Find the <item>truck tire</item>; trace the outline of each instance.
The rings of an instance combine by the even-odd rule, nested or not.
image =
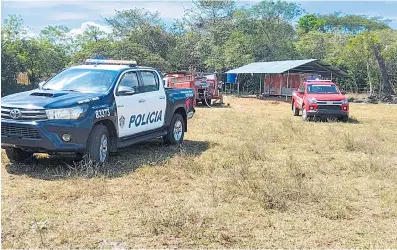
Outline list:
[[[87,154],[88,160],[90,160],[94,163],[104,164],[108,159],[109,157],[109,147],[108,142],[110,141],[109,134],[108,130],[107,130],[106,126],[98,124],[99,125],[95,125],[90,134],[87,144]]]
[[[340,117],[339,120],[340,121],[344,122],[348,122],[349,121],[349,117],[347,116],[342,116],[344,117]]]
[[[180,114],[176,113],[173,116],[170,126],[167,129],[167,133],[168,134],[163,137],[164,143],[168,145],[172,145],[181,144],[183,140],[184,137],[185,125],[183,118]]]
[[[307,114],[307,112],[304,106],[302,106],[302,120],[304,121],[308,121],[309,120]]]
[[[24,150],[17,148],[6,148],[5,151],[8,158],[11,162],[20,163],[22,163],[31,160],[33,156],[33,152],[24,151]]]
[[[210,106],[212,105],[211,100],[212,99],[206,99],[206,104]]]
[[[297,108],[296,107],[294,103],[292,103],[292,108],[294,117],[295,116],[299,116],[299,109]]]

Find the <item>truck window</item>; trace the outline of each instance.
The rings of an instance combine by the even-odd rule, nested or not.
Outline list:
[[[139,90],[139,86],[138,77],[136,72],[128,72],[124,74],[119,84],[119,88],[121,86],[130,87],[134,89],[138,94]]]
[[[65,91],[70,91],[93,92],[104,92],[108,90],[112,85],[117,75],[116,71],[105,70],[95,69],[84,69],[86,68],[74,69],[68,69],[63,71],[47,82],[42,88],[46,90]]]
[[[299,92],[304,92],[305,88],[305,84],[301,84],[299,90]]]
[[[316,84],[310,84],[312,85],[308,85],[308,93],[325,94],[335,94],[339,93],[335,85],[331,84],[326,84],[322,85]]]
[[[143,81],[143,92],[147,92],[156,91],[159,89],[159,85],[158,78],[153,71],[141,71],[141,73]]]

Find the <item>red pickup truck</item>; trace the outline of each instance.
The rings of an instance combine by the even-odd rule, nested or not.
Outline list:
[[[292,108],[294,116],[298,116],[301,109],[302,111],[302,120],[306,121],[316,117],[322,118],[323,117],[335,117],[343,121],[348,121],[349,113],[349,103],[343,92],[340,91],[336,84],[330,81],[320,80],[316,80],[312,81],[302,82],[298,89],[292,93]]]

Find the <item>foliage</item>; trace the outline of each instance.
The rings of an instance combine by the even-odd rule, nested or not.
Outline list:
[[[315,14],[306,14],[299,19],[298,24],[298,30],[299,28],[302,32],[307,33],[311,31],[323,31],[324,33],[324,28],[326,24],[326,20],[322,18],[317,17]]]
[[[164,24],[158,12],[153,13],[144,9],[133,8],[128,10],[115,11],[113,16],[105,19],[112,32],[107,32],[89,24],[82,34],[73,34],[69,28],[64,26],[47,26],[38,35],[32,36],[20,16],[12,15],[4,20],[2,30],[2,95],[14,92],[11,88],[16,82],[16,77],[19,72],[28,72],[30,80],[33,84],[52,75],[65,67],[83,62],[86,58],[99,57],[115,59],[136,59],[139,64],[157,67],[162,71],[195,69],[204,72],[221,72],[253,62],[315,58],[324,60],[348,72],[349,78],[336,80],[344,89],[357,92],[366,91],[372,94],[390,94],[397,83],[397,31],[389,29],[387,20],[377,17],[345,14],[337,12],[325,15],[306,13],[299,4],[286,1],[263,1],[244,6],[237,6],[234,1],[212,1],[194,0],[192,9],[187,9],[182,19],[177,19],[170,27]],[[257,85],[258,79],[251,80],[247,79],[246,83],[241,83],[243,88],[248,89]],[[298,19],[298,24],[293,23]]]

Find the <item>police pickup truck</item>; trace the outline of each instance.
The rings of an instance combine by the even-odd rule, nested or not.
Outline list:
[[[109,158],[109,153],[114,152],[119,148],[158,137],[163,137],[165,144],[180,144],[183,140],[184,134],[187,130],[187,120],[193,117],[195,111],[193,104],[194,93],[192,89],[176,89],[164,87],[161,73],[152,68],[137,66],[135,61],[104,60],[88,59],[84,65],[67,68],[45,82],[41,83],[38,89],[10,95],[2,98],[1,107],[1,144],[10,160],[20,162],[32,157],[33,153],[43,152],[52,154],[59,153],[76,153],[98,163],[103,163]]]

